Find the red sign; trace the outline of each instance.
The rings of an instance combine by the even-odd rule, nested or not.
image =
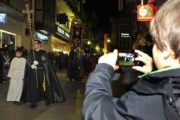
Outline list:
[[[154,15],[154,6],[152,5],[138,5],[137,8],[137,20],[140,21],[151,21]]]

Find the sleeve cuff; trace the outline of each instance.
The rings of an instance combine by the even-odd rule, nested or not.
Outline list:
[[[98,63],[96,66],[95,71],[102,71],[102,72],[110,74],[111,78],[114,74],[114,69],[111,65],[104,63]]]

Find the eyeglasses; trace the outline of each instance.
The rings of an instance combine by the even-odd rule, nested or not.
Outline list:
[[[35,44],[39,44],[37,43],[33,43],[33,45]]]

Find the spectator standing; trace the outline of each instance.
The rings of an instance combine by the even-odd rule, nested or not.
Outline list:
[[[3,50],[4,49],[0,48],[0,83],[3,83],[3,74],[4,76],[3,71],[4,67],[3,69],[3,64],[5,60],[2,54]]]
[[[116,49],[113,53],[106,54],[100,58],[95,70],[89,75],[88,81],[86,87],[85,98],[84,105],[82,111],[82,120],[180,120],[180,61],[180,23],[180,13],[179,15],[180,7],[180,0],[168,0],[161,6],[156,15],[152,20],[150,24],[150,33],[154,39],[153,54],[153,59],[147,54],[138,50],[134,51],[139,55],[135,60],[143,62],[145,64],[142,66],[133,66],[132,68],[138,71],[145,73],[144,75],[140,76],[138,82],[134,85],[132,89],[124,94],[121,98],[116,98],[112,97],[111,85],[113,76],[114,76],[114,71],[118,69],[118,66],[116,66],[117,57],[118,53]],[[153,71],[153,60],[158,70]]]

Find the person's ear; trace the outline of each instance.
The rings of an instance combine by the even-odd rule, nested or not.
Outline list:
[[[164,44],[165,50],[164,48],[163,53],[164,59],[167,59],[173,56],[174,56],[174,52],[171,48],[169,44],[166,42],[164,42]]]

